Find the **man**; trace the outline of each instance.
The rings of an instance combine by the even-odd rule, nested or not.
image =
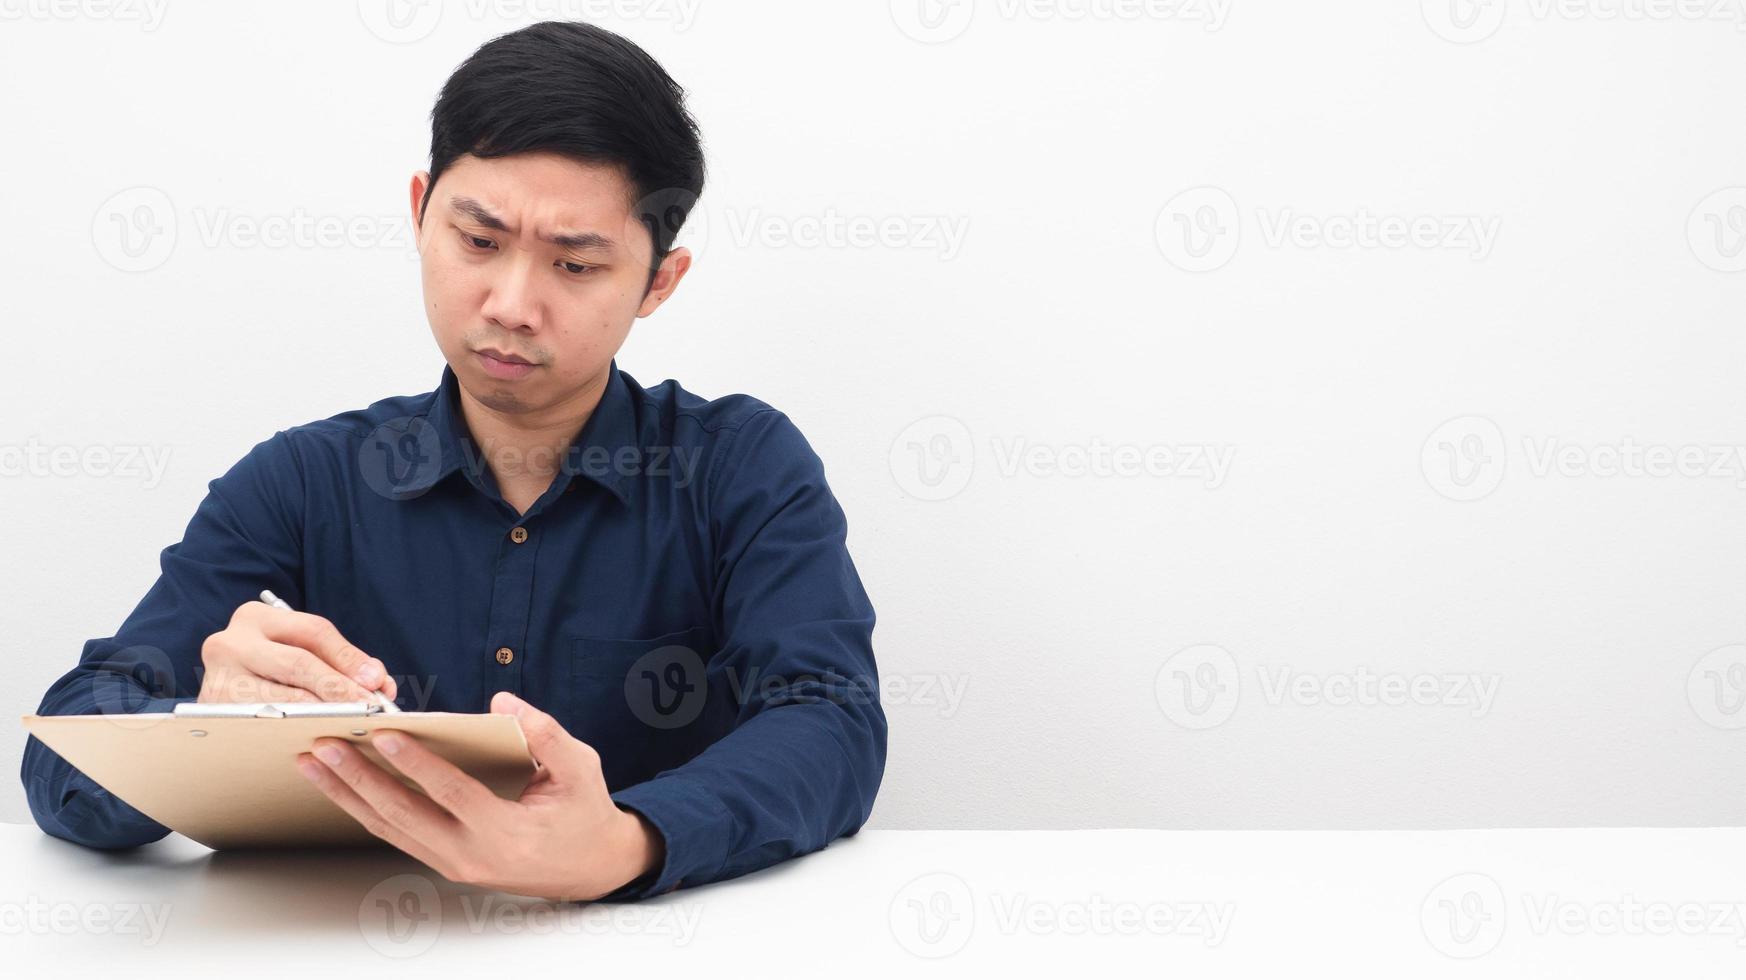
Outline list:
[[[375,834],[454,880],[556,900],[631,899],[744,874],[857,832],[867,819],[883,772],[887,734],[871,647],[874,613],[845,547],[846,520],[807,441],[784,414],[743,394],[706,401],[670,381],[645,389],[614,363],[634,318],[651,315],[680,285],[692,256],[672,242],[703,185],[703,153],[681,89],[644,51],[617,35],[582,24],[546,22],[489,41],[449,78],[432,114],[431,167],[410,182],[427,316],[447,365],[436,392],[397,398],[274,434],[213,483],[179,543],[163,551],[161,577],[113,637],[89,641],[78,666],[50,687],[39,714],[170,711],[178,701],[363,700],[381,694],[412,710],[515,713],[542,768],[519,801],[503,800],[402,733],[372,737],[384,759],[426,791],[417,794],[343,740],[323,740],[290,764]],[[22,773],[34,818],[47,833],[101,849],[142,845],[168,832],[31,739]],[[269,588],[297,612],[251,600]]]

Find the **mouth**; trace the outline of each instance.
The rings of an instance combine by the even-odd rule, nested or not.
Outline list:
[[[512,380],[524,377],[532,372],[537,365],[522,356],[489,348],[473,351],[482,368],[493,377],[506,380]]]

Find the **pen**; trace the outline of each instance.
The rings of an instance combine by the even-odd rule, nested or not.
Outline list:
[[[259,596],[260,601],[278,609],[292,611],[292,607],[274,594],[271,590],[263,589]],[[370,693],[386,713],[398,713],[402,710],[393,702],[389,700],[379,691],[371,691]]]

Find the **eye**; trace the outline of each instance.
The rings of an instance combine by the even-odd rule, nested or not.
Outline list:
[[[556,264],[564,269],[573,275],[581,276],[595,267],[580,263],[564,260],[559,260]]]
[[[482,250],[486,250],[494,247],[494,243],[490,239],[482,238],[462,232],[461,234],[464,241],[471,247]]]

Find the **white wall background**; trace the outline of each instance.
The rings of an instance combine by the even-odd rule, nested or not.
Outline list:
[[[788,411],[813,441],[851,521],[851,548],[881,617],[876,636],[892,728],[889,764],[872,825],[886,828],[1331,827],[1731,824],[1746,811],[1746,547],[1746,131],[1735,110],[1746,83],[1746,15],[1738,2],[1478,0],[1355,3],[940,0],[733,4],[701,0],[275,4],[0,0],[0,263],[7,345],[0,396],[0,627],[11,666],[4,707],[26,714],[91,636],[109,635],[146,590],[211,479],[271,431],[435,385],[442,365],[424,322],[405,212],[408,175],[426,163],[429,109],[448,72],[485,39],[544,16],[582,17],[630,35],[691,89],[714,169],[692,244],[701,258],[674,302],[634,330],[619,363],[647,384],[672,376],[705,395],[747,390]],[[1199,446],[1223,455],[1227,472],[1060,474],[1097,450],[1118,464],[1187,460]],[[111,446],[168,456],[157,477],[87,453]],[[0,819],[29,820],[16,778],[0,783]],[[833,221],[883,240],[813,235]],[[21,730],[0,757],[17,772]],[[290,226],[340,228],[337,242]]]

